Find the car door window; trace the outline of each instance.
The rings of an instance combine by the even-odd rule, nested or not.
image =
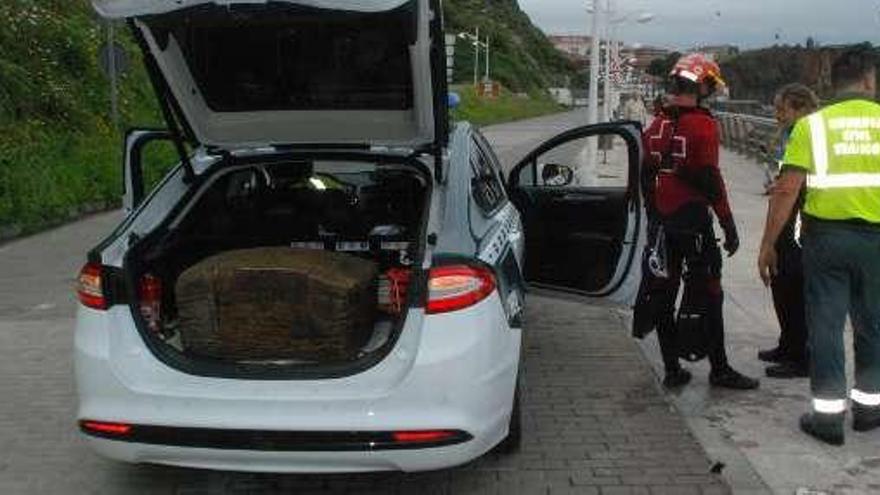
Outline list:
[[[530,164],[519,171],[518,184],[525,186],[543,186],[550,187],[611,189],[624,190],[629,187],[629,147],[624,137],[616,134],[606,134],[599,136],[593,136],[576,138],[561,144],[535,157]],[[595,163],[590,161],[591,146],[595,146],[597,159]],[[571,173],[571,180],[566,180],[566,174]]]
[[[145,146],[143,151],[142,168],[145,194],[148,195],[159,183],[167,174],[167,173],[181,161],[171,141],[154,141]]]
[[[488,216],[499,209],[507,200],[505,189],[497,165],[484,145],[475,138],[472,142],[472,151],[470,159],[473,175],[471,184],[472,194],[481,211]]]

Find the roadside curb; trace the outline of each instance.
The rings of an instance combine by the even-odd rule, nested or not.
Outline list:
[[[64,217],[46,221],[31,227],[27,228],[19,224],[0,225],[0,246],[10,242],[28,237],[73,223],[77,222],[93,215],[110,212],[119,209],[120,205],[119,201],[92,201],[76,207],[71,207]]]

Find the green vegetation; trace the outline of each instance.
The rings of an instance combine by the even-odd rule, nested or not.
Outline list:
[[[462,98],[460,106],[452,112],[453,120],[465,120],[478,125],[486,125],[535,117],[562,111],[563,107],[559,105],[543,92],[539,91],[532,94],[515,94],[503,88],[497,99],[480,98],[472,86],[467,85],[453,88]]]
[[[542,32],[532,24],[528,16],[520,9],[516,0],[446,0],[445,22],[449,33],[467,32],[472,34],[479,26],[481,41],[490,36],[490,77],[514,92],[532,92],[554,86],[564,86],[569,79],[575,75],[574,67],[569,60],[550,43]],[[454,83],[472,83],[474,67],[474,48],[469,40],[460,38],[456,44],[454,75]],[[485,65],[484,51],[480,52],[479,79],[483,77]]]
[[[662,58],[657,58],[651,61],[649,66],[646,71],[649,74],[662,79],[666,79],[678,60],[683,54],[679,52],[673,52]]]
[[[102,25],[97,22],[86,0],[6,0],[0,6],[0,18],[5,19],[0,29],[0,229],[16,232],[26,232],[118,202],[121,190],[120,160],[122,135],[113,125],[109,117],[110,109],[109,83],[98,67],[98,48],[107,37]],[[122,128],[132,125],[156,125],[161,121],[156,110],[153,96],[135,49],[127,37],[121,36],[123,45],[131,57],[130,72],[121,78],[119,105]]]

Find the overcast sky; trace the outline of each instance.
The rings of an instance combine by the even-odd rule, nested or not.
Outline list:
[[[870,41],[876,45],[880,44],[880,0],[613,0],[619,12],[650,12],[656,16],[652,22],[642,25],[629,22],[618,27],[619,37],[625,41],[677,48],[687,48],[699,44],[734,44],[744,47],[758,47],[780,43],[803,44],[810,35],[823,44]],[[538,26],[549,34],[589,34],[589,16],[585,10],[589,0],[518,0],[521,6]]]

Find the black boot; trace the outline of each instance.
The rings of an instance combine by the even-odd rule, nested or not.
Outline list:
[[[766,367],[765,372],[768,377],[781,379],[798,378],[808,377],[809,373],[807,365],[804,363],[792,362],[788,361]]]
[[[852,406],[853,422],[852,426],[855,431],[864,432],[880,427],[880,406],[865,406],[854,401]]]
[[[765,362],[776,363],[781,363],[786,357],[786,352],[780,346],[774,347],[776,348],[765,350],[760,350],[758,353],[758,359]]]
[[[802,431],[821,441],[831,445],[840,446],[844,444],[844,414],[826,414],[813,412],[802,415],[800,419],[800,427]]]
[[[663,383],[664,388],[671,389],[681,387],[688,384],[691,380],[692,376],[690,372],[679,366],[678,368],[667,369]]]
[[[755,379],[746,376],[738,372],[728,365],[718,370],[714,369],[710,372],[709,381],[712,386],[737,390],[749,390],[759,388],[759,381]]]

